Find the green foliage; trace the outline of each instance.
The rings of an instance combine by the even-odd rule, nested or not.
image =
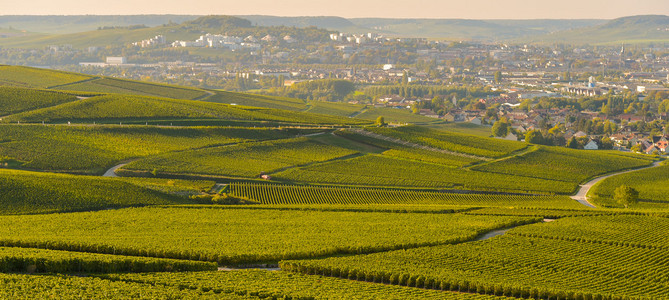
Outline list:
[[[25,248],[13,248],[0,247],[0,272],[68,273],[83,272],[92,273],[107,272],[154,272],[177,271],[206,271],[217,270],[217,265],[213,263],[167,259],[101,254]]]
[[[91,78],[91,76],[80,74],[59,71],[26,67],[20,66],[14,66],[0,65],[0,85],[28,88],[44,88],[85,80]]]
[[[219,299],[219,296],[205,294],[201,291],[186,289],[180,287],[164,286],[156,286],[149,284],[130,282],[105,280],[97,277],[91,277],[59,275],[36,275],[14,274],[0,274],[0,283],[3,287],[0,291],[0,298],[7,299],[63,299],[74,300],[83,298],[88,299],[213,299]],[[227,299],[235,300],[248,298],[228,293]]]
[[[353,82],[347,80],[333,79],[325,79],[323,80],[314,80],[297,83],[288,88],[284,91],[282,96],[307,100],[330,101],[341,101],[356,90]]]
[[[545,142],[544,138],[540,130],[528,130],[525,135],[525,140],[527,143],[536,144],[544,144]]]
[[[498,157],[522,149],[525,145],[518,142],[487,138],[464,134],[431,129],[419,126],[404,126],[395,128],[368,128],[366,130],[379,134],[418,144],[445,150],[486,157]]]
[[[614,194],[615,194],[614,199],[615,200],[626,208],[627,208],[631,205],[638,203],[639,193],[638,191],[631,187],[626,185],[622,185],[615,189]]]
[[[378,116],[375,122],[375,125],[382,127],[386,125],[387,125],[385,121],[385,118],[383,116],[379,116],[379,118]]]
[[[210,290],[224,294],[226,298],[230,295],[260,295],[264,298],[275,299],[329,299],[333,298],[348,299],[461,299],[469,300],[483,299],[506,299],[499,297],[471,294],[462,294],[406,287],[383,285],[329,277],[257,270],[241,270],[240,271],[214,272],[162,273],[130,274],[114,274],[104,275],[104,277],[127,282],[139,282],[159,286],[175,287],[185,285],[191,286],[199,290]],[[374,276],[373,282],[382,282],[382,275]]]
[[[577,209],[578,205],[573,205],[571,200],[563,196],[532,196],[510,195],[470,194],[447,193],[431,191],[340,187],[310,186],[282,185],[245,183],[235,183],[231,185],[231,194],[258,201],[264,204],[335,204],[339,205],[348,204],[364,205],[379,204],[401,204],[424,205],[442,204],[455,205],[486,206],[545,207],[573,207]]]
[[[386,122],[393,123],[415,123],[422,124],[436,122],[440,120],[420,115],[412,114],[410,110],[406,109],[391,108],[383,107],[372,107],[363,111],[363,112],[356,116],[356,118],[374,121],[380,116],[384,116]]]
[[[110,178],[93,177],[0,169],[0,214],[26,214],[91,210],[160,204],[188,203],[188,202],[143,188],[123,181]]]
[[[648,165],[652,162],[644,157],[619,156],[618,151],[600,151],[596,152],[575,150],[559,147],[542,147],[537,150],[502,160],[472,168],[479,171],[516,175],[579,183],[595,176],[620,170],[636,168]]]
[[[635,204],[635,208],[647,208],[658,209],[663,207],[668,209],[669,199],[669,185],[666,184],[669,180],[669,166],[666,165],[657,167],[636,171],[607,178],[601,181],[593,187],[590,193],[594,196],[595,203],[606,206],[619,206],[618,202],[614,201],[615,193],[615,189],[622,185],[626,185],[640,192],[638,197],[639,203]]]
[[[51,92],[39,90],[31,89],[8,87],[0,87],[0,116],[2,116],[28,110],[52,106],[77,100],[75,96],[65,94],[56,92]]]
[[[192,88],[145,82],[106,77],[89,81],[60,86],[56,89],[66,90],[94,92],[105,93],[112,93],[134,95],[154,96],[178,99],[194,99],[207,96],[209,94],[202,90]]]
[[[22,162],[25,167],[46,170],[65,170],[100,174],[120,161],[172,151],[206,147],[246,141],[293,137],[298,134],[312,132],[308,130],[290,129],[192,127],[118,126],[74,126],[4,125],[0,128],[0,135],[5,141],[0,144],[0,155]]]
[[[309,166],[295,168],[274,174],[273,179],[283,181],[374,186],[421,187],[505,191],[526,191],[550,193],[560,193],[571,194],[576,188],[577,184],[561,181],[467,170],[455,169],[435,164],[399,159],[378,155],[367,155],[345,160],[340,160]]]
[[[511,128],[511,124],[506,118],[502,118],[493,124],[492,128],[492,132],[493,136],[500,137],[506,137],[509,132]]]
[[[279,109],[295,111],[303,111],[308,107],[303,100],[293,98],[272,96],[268,96],[222,91],[216,91],[214,95],[208,97],[203,101],[211,102],[249,106],[258,107]],[[323,112],[318,112],[314,111],[314,113],[321,113]]]
[[[530,222],[534,218],[510,217],[468,216],[457,214],[425,214],[275,210],[225,208],[217,205],[218,209],[204,208],[137,208],[63,214],[8,216],[0,218],[0,245],[80,251],[101,253],[186,259],[218,262],[225,265],[270,262],[282,259],[314,257],[347,253],[366,253],[421,246],[451,243],[468,240],[491,229]]]
[[[393,276],[408,274],[425,277],[424,283],[432,281],[438,286],[454,291],[484,293],[520,297],[534,293],[536,298],[549,299],[599,299],[602,293],[616,299],[632,297],[665,298],[669,293],[666,283],[669,279],[666,274],[665,249],[652,247],[648,244],[637,244],[631,241],[641,240],[666,242],[667,218],[654,218],[646,221],[643,217],[619,216],[615,217],[604,216],[598,217],[564,218],[554,222],[524,226],[512,229],[503,236],[477,242],[402,250],[374,254],[300,261],[283,261],[280,265],[283,270],[303,273],[304,269],[319,274],[334,274],[330,271],[336,268],[342,275],[354,269],[363,274],[387,274]],[[610,241],[609,233],[622,238]],[[659,221],[660,228],[656,228],[651,221]],[[556,239],[551,236],[560,236],[564,238]],[[598,222],[607,219],[612,222]],[[583,295],[576,298],[576,293]]]
[[[307,138],[290,139],[240,144],[229,146],[215,147],[171,153],[151,157],[128,164],[124,169],[145,171],[155,169],[160,173],[201,174],[240,177],[257,177],[263,173],[270,173],[289,167],[331,160],[357,153],[348,149],[327,145],[312,141]]]
[[[334,102],[312,101],[308,103],[311,107],[307,110],[308,112],[335,116],[346,117],[353,115],[363,109],[366,106],[359,104],[353,104]]]

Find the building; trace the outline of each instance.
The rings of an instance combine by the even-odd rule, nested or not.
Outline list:
[[[589,140],[589,141],[584,147],[585,150],[598,150],[598,146],[596,142],[593,140]]]
[[[109,64],[126,64],[127,62],[126,58],[124,57],[106,57],[106,63]]]

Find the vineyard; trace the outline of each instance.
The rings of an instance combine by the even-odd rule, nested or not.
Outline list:
[[[26,272],[49,273],[83,273],[142,272],[201,271],[216,270],[218,266],[214,263],[156,258],[75,252],[52,250],[21,248],[12,248],[0,247],[0,272]]]
[[[90,79],[91,76],[80,74],[58,71],[16,66],[0,65],[0,85],[4,86],[8,86],[28,88],[47,88],[53,86],[59,85]]]
[[[198,89],[152,83],[143,82],[110,78],[100,78],[95,80],[59,86],[57,89],[62,90],[66,90],[107,93],[138,95],[164,97],[178,99],[194,99],[210,95],[206,92]]]
[[[591,192],[595,197],[595,201],[599,204],[611,207],[620,207],[621,205],[613,201],[614,190],[621,185],[627,185],[633,187],[640,193],[639,198],[641,202],[634,207],[641,208],[666,207],[669,203],[669,165],[665,165],[659,167],[646,169],[608,178],[600,182],[594,186]]]
[[[259,298],[276,299],[329,299],[333,298],[342,299],[429,299],[496,300],[509,299],[504,297],[470,294],[463,294],[399,286],[389,286],[329,277],[255,270],[247,271],[209,272],[168,273],[107,275],[102,277],[119,281],[134,282],[173,287],[185,285],[194,287],[198,290],[205,290],[227,296],[232,295],[255,295]]]
[[[406,126],[395,128],[367,128],[365,129],[377,134],[434,148],[473,155],[493,158],[503,156],[515,151],[518,151],[526,147],[526,144],[518,142],[496,139],[487,138],[465,134],[438,130],[417,126]]]
[[[304,138],[299,138],[282,140],[239,144],[231,146],[215,147],[189,151],[178,152],[155,156],[128,164],[123,168],[130,170],[155,170],[162,173],[197,174],[216,175],[224,176],[257,178],[263,173],[270,173],[286,168],[318,162],[326,161],[356,154],[356,152],[343,148],[321,144]]]
[[[570,194],[576,189],[577,184],[567,182],[519,176],[455,169],[450,168],[440,165],[393,158],[379,155],[366,155],[350,159],[334,161],[316,165],[290,169],[275,174],[274,179],[281,181],[355,185],[379,186],[414,187],[445,188],[518,192],[561,193]]]
[[[143,121],[167,119],[202,119],[251,120],[260,120],[296,123],[323,124],[364,124],[364,121],[338,117],[280,110],[255,108],[207,102],[131,95],[105,95],[63,104],[57,106],[25,112],[9,116],[3,121],[16,122],[82,122],[89,123],[98,122]]]
[[[578,203],[565,196],[533,196],[478,194],[460,194],[429,191],[339,187],[283,185],[247,183],[235,183],[230,185],[230,194],[254,200],[261,203],[277,205],[290,204],[309,204],[366,205],[375,204],[452,205],[491,206],[506,207],[511,206],[553,208],[583,208]]]
[[[380,116],[384,117],[386,123],[392,123],[400,124],[411,123],[418,123],[422,124],[429,123],[439,122],[439,119],[427,117],[421,115],[413,114],[407,109],[389,108],[383,107],[375,108],[377,107],[372,107],[362,111],[356,118],[358,118],[372,121],[376,120]]]
[[[105,280],[97,277],[86,277],[71,275],[37,275],[15,274],[0,274],[0,285],[4,288],[0,289],[0,298],[7,299],[97,299],[221,299],[218,295],[195,290],[185,289],[178,286],[156,286],[149,284],[130,282]],[[226,299],[236,300],[250,298],[228,293]]]
[[[618,155],[611,151],[607,152],[600,151],[596,152],[581,151],[559,147],[541,147],[540,149],[506,159],[472,168],[479,171],[534,177],[553,180],[569,181],[577,183],[585,181],[594,176],[620,170],[642,167],[648,165],[652,162],[649,158],[641,157],[629,157]]]
[[[221,91],[216,91],[214,95],[207,97],[204,101],[229,104],[258,107],[278,109],[296,111],[304,111],[307,107],[303,100],[297,99],[273,96],[269,96]]]
[[[0,66],[0,299],[437,299],[636,300],[669,299],[669,165],[657,161],[665,158],[618,151],[587,151],[489,138],[490,128],[466,123],[448,123],[400,109],[208,90],[23,67]],[[594,185],[589,191],[594,208],[570,198],[584,182],[605,174],[613,174]],[[615,190],[625,184],[639,191],[639,201],[624,209]],[[415,123],[399,127],[373,126],[379,115],[388,123]],[[615,173],[652,165],[660,166],[621,174]],[[139,36],[144,28],[130,34]]]
[[[0,87],[0,116],[2,116],[28,110],[52,106],[77,100],[75,96],[59,93],[39,90],[8,87]]]
[[[93,210],[134,206],[189,203],[189,201],[153,191],[124,181],[105,178],[33,172],[0,169],[0,214],[27,214]],[[128,197],[129,192],[133,197]]]
[[[92,173],[100,173],[121,161],[168,152],[257,140],[293,137],[300,134],[314,132],[310,130],[289,129],[233,128],[190,127],[192,128],[131,126],[53,126],[0,126],[0,135],[4,141],[0,146],[0,156],[21,162],[24,167],[45,170],[65,170]]]
[[[651,247],[631,247],[621,244],[589,243],[579,239],[590,234],[587,228],[570,240],[558,240],[515,235],[516,230],[530,231],[535,228],[542,227],[557,234],[561,232],[560,224],[564,221],[568,224],[571,219],[561,219],[548,224],[536,224],[510,230],[509,234],[499,238],[464,244],[429,247],[372,254],[319,260],[285,261],[281,263],[282,269],[307,274],[314,274],[399,285],[494,295],[501,295],[522,298],[549,299],[601,299],[605,297],[638,297],[663,298],[669,295],[669,291],[665,250]],[[649,239],[661,237],[665,233],[657,230]]]
[[[164,208],[132,208],[121,210],[42,215],[6,216],[0,218],[0,245],[127,255],[212,261],[225,265],[271,262],[280,260],[350,253],[365,253],[432,245],[448,244],[469,240],[488,230],[535,222],[538,218],[512,217],[469,216],[458,214],[422,214],[293,210]],[[54,236],[54,230],[60,233]]]
[[[345,117],[349,117],[362,110],[366,106],[359,104],[353,104],[334,102],[314,101],[309,102],[310,108],[306,111],[313,113]]]

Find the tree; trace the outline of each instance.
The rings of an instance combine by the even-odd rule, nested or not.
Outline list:
[[[525,141],[529,143],[536,144],[543,144],[544,140],[541,131],[537,130],[528,130],[525,136]]]
[[[386,125],[385,120],[383,116],[379,116],[376,120],[375,124],[378,126],[384,126]]]
[[[493,124],[492,128],[492,132],[493,136],[500,137],[506,137],[509,131],[510,125],[505,117],[502,118]]]
[[[630,205],[638,203],[639,192],[633,188],[626,185],[622,185],[615,189],[614,194],[615,192],[614,198],[617,202],[625,206],[626,209]]]
[[[572,136],[569,140],[568,139],[567,146],[568,148],[577,149],[579,148],[579,144],[577,140]]]
[[[496,71],[494,74],[494,79],[495,83],[500,83],[502,79],[502,75],[501,71]]]

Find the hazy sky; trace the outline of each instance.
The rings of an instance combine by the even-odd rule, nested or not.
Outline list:
[[[256,14],[286,16],[327,16],[360,17],[418,18],[460,18],[483,19],[589,18],[610,19],[624,16],[646,14],[662,14],[669,15],[669,0],[561,0],[557,1],[539,0],[115,0],[107,1],[85,0],[0,0],[0,15],[10,15],[23,14],[36,15],[53,14],[62,15],[85,14],[188,14],[205,15],[214,14],[241,15]]]

